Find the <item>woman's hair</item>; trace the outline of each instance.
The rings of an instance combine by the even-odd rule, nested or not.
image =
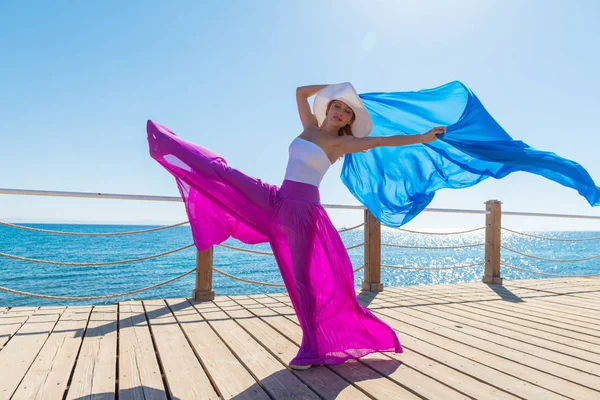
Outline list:
[[[339,129],[338,134],[338,136],[353,136],[351,125],[354,121],[356,117],[356,115],[352,109],[352,117],[349,123],[343,127]],[[333,100],[328,103],[328,104],[326,108],[326,112],[325,115],[327,115],[334,100]]]

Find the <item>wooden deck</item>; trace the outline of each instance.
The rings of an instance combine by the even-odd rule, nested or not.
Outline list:
[[[479,283],[429,286],[392,287],[379,294],[361,293],[359,297],[362,302],[397,330],[406,352],[399,355],[372,355],[355,362],[298,372],[287,369],[286,364],[295,354],[301,339],[301,331],[286,295],[270,295],[219,297],[213,302],[199,303],[176,299],[125,302],[114,306],[42,307],[0,308],[0,399],[179,399],[421,399],[600,399],[600,279],[544,279],[506,282],[502,288]]]

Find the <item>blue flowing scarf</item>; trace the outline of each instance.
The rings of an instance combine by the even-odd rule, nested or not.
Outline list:
[[[563,185],[577,190],[593,206],[600,205],[600,191],[587,171],[576,162],[562,158],[553,153],[537,150],[520,141],[512,139],[487,111],[472,91],[460,82],[456,81],[436,88],[413,92],[369,93],[359,95],[373,119],[374,128],[370,136],[386,136],[423,133],[435,126],[447,126],[447,134],[433,143],[396,147],[379,147],[364,153],[349,154],[345,157],[341,176],[344,183],[353,195],[373,213],[385,226],[398,227],[410,221],[424,209],[432,200],[436,191],[442,188],[463,188],[472,186],[489,177],[500,179],[515,171],[524,171],[540,175]]]

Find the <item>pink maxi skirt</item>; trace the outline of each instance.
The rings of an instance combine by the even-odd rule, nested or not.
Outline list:
[[[285,180],[280,188],[248,176],[228,166],[224,159],[210,150],[183,140],[163,126],[148,120],[147,129],[151,156],[175,177],[185,204],[197,250],[203,251],[232,237],[249,244],[269,242],[271,246],[290,298],[302,328],[303,338],[298,354],[290,363],[298,365],[315,364],[336,364],[375,352],[403,352],[395,331],[358,302],[355,291],[352,264],[340,236],[320,203],[318,187],[308,184]]]

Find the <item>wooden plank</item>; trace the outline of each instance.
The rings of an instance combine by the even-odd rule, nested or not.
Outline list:
[[[433,290],[428,287],[415,286],[399,287],[394,287],[390,288],[394,292],[402,295],[407,294],[417,295],[423,299],[445,299],[448,301],[455,301],[459,300],[466,301],[482,301],[480,302],[501,300],[524,301],[525,299],[545,297],[547,294],[529,290],[521,291],[508,291],[506,287],[500,286],[491,287],[484,285],[485,286],[454,287],[454,290],[444,287],[437,291]]]
[[[424,303],[428,306],[438,304],[468,311],[475,315],[484,315],[493,316],[497,319],[511,324],[510,329],[522,329],[522,327],[533,328],[542,334],[549,333],[555,336],[562,344],[564,340],[577,339],[570,342],[575,347],[594,352],[600,352],[600,348],[597,342],[598,338],[570,330],[567,325],[546,324],[538,320],[538,322],[531,321],[531,318],[512,313],[510,309],[504,310],[497,310],[490,304],[484,304],[473,302],[450,301],[446,300],[440,301],[430,299]],[[414,305],[420,304],[424,305],[421,298],[406,291],[401,295],[397,293],[395,299],[410,299]],[[391,292],[396,291],[392,287]]]
[[[437,303],[446,302],[452,303],[469,302],[494,303],[497,301],[504,300],[508,303],[517,304],[528,302],[541,302],[546,303],[546,299],[545,295],[534,297],[528,295],[526,296],[519,292],[509,292],[504,288],[495,288],[494,290],[487,288],[483,289],[476,287],[454,290],[456,291],[447,290],[433,291],[429,289],[408,287],[404,288],[390,288],[389,292],[394,293],[401,297],[404,296],[412,296],[421,300],[425,304],[437,300]]]
[[[431,358],[428,358],[410,349],[403,342],[404,350],[403,354],[386,353],[391,357],[407,365],[411,368],[433,378],[449,387],[478,399],[516,399],[516,397],[493,386],[487,384],[465,373],[461,372]],[[292,316],[290,320],[296,319],[292,307],[284,304],[284,307],[272,308],[283,315],[290,315],[290,309]],[[289,299],[276,297],[285,304]]]
[[[362,362],[355,360],[350,360],[342,364],[332,365],[330,368],[335,372],[359,386],[369,394],[377,399],[391,399],[395,398],[404,399],[421,399],[423,398],[407,390],[407,389],[384,377],[374,369],[366,368]],[[399,364],[385,363],[387,361],[379,359],[377,365],[379,370],[385,368],[389,368],[388,373],[391,375],[398,370]],[[450,397],[452,392],[448,391]]]
[[[428,358],[410,349],[405,346],[403,354],[390,354],[391,357],[405,364],[412,369],[430,377],[447,386],[452,389],[476,399],[495,399],[493,400],[510,399],[515,400],[517,397],[488,384],[480,381],[467,374],[449,367],[446,365],[433,359]],[[435,395],[429,398],[436,398],[445,399],[443,394],[439,396]]]
[[[576,300],[584,304],[593,306],[592,302],[598,298],[598,287],[586,286],[568,286],[563,287],[531,287],[527,289],[538,291],[542,293],[560,295],[567,297],[574,301]]]
[[[374,311],[381,319],[400,332],[399,337],[405,349],[411,350],[451,367],[502,390],[524,398],[565,398],[560,395],[516,377],[522,370],[517,369],[516,375],[505,373],[503,365],[497,369],[498,363],[494,363],[495,367],[488,366],[490,356],[478,350],[454,341],[443,338],[419,328],[414,327],[387,315],[388,308]]]
[[[492,368],[480,361],[485,360],[485,355],[478,354],[474,358],[472,350],[467,346],[456,346],[450,341],[446,343],[440,343],[433,340],[429,337],[425,340],[420,331],[408,328],[401,322],[383,314],[377,313],[380,318],[399,331],[400,339],[404,346],[418,353],[458,370],[497,388],[501,389],[519,397],[535,399],[564,399],[565,397],[506,373],[501,369]]]
[[[140,301],[132,301],[119,303],[119,330],[118,353],[119,376],[118,381],[119,399],[146,400],[166,400],[167,398],[158,363],[154,350],[143,306]]]
[[[10,309],[5,313],[0,315],[0,320],[6,319],[7,318],[11,318],[19,316],[25,316],[29,317],[39,309],[39,307],[14,307]]]
[[[92,311],[70,386],[67,395],[67,400],[84,399],[100,399],[107,400],[115,398],[117,351],[117,305],[111,306],[96,306]]]
[[[34,312],[36,310],[25,310],[27,311],[15,312],[8,312],[0,315],[0,351],[4,346],[10,339],[21,327]]]
[[[587,302],[582,302],[581,299],[576,298],[565,295],[555,294],[544,296],[539,296],[538,298],[542,298],[548,303],[555,304],[559,306],[569,306],[577,308],[579,310],[585,311],[589,313],[588,315],[595,315],[598,313],[597,306],[591,305]]]
[[[36,315],[50,315],[55,314],[57,313],[62,314],[66,308],[65,306],[48,306],[44,307],[39,307],[35,312]]]
[[[486,341],[465,335],[416,318],[412,318],[393,309],[377,311],[388,317],[396,319],[396,329],[400,326],[402,331],[418,337],[425,341],[438,346],[450,349],[472,360],[506,373],[525,382],[542,387],[567,397],[574,396],[578,398],[593,398],[600,395],[598,391],[574,383],[559,376],[562,373],[569,373],[569,379],[575,379],[575,375],[581,375],[579,380],[583,380],[592,386],[594,381],[598,381],[597,377],[572,370],[538,358],[508,349],[500,348]]]
[[[541,339],[534,335],[528,335],[505,327],[501,324],[493,325],[479,320],[478,315],[466,314],[462,316],[451,309],[441,308],[445,306],[410,307],[410,311],[422,312],[421,318],[433,321],[430,316],[439,317],[438,323],[451,328],[457,328],[461,331],[504,346],[531,354],[568,366],[572,367],[584,372],[600,376],[600,357],[589,357],[591,353],[548,340]],[[405,308],[401,308],[402,312],[410,312]],[[401,305],[398,301],[390,304]],[[597,361],[586,361],[590,358]]]
[[[426,398],[463,399],[467,398],[464,394],[460,393],[417,371],[408,367],[396,359],[392,359],[382,354],[372,354],[362,358],[361,363],[379,373],[382,377],[364,382],[355,382],[372,396],[379,394],[379,398],[387,398],[388,392],[394,393],[394,397],[403,398],[406,393],[406,388],[412,391],[409,396],[414,392]],[[258,316],[262,316],[262,319],[274,328],[283,333],[296,344],[296,350],[301,342],[302,336],[299,326],[283,316],[277,314],[277,312],[261,304],[260,308],[251,308],[248,303],[248,310]],[[387,378],[401,387],[390,386],[389,389],[383,386],[389,386]],[[346,369],[343,364],[339,369]],[[232,297],[235,302],[239,300]],[[339,367],[332,367],[334,370]]]
[[[243,305],[237,308],[228,305],[226,313],[241,325],[276,358],[283,364],[287,364],[298,352],[299,345],[274,329],[272,324],[277,315],[269,311],[263,306],[253,301],[254,308],[251,304],[246,310]],[[325,399],[359,399],[368,397],[363,393],[326,367],[314,367],[308,370],[298,372],[291,370],[299,379]],[[267,319],[253,318],[256,312],[264,315],[264,310],[268,315]],[[215,304],[219,305],[232,304],[222,301]],[[294,331],[299,331],[299,326],[293,326]]]
[[[585,298],[580,297],[568,290],[564,290],[560,291],[555,290],[533,289],[527,288],[527,290],[536,290],[538,294],[537,298],[542,298],[546,299],[546,301],[559,304],[566,304],[574,306],[581,308],[585,308],[593,312],[597,312],[597,307],[594,307],[593,301],[590,305],[590,301]],[[523,290],[519,287],[513,286],[509,288],[512,290]]]
[[[263,389],[208,324],[187,299],[166,299],[168,304],[192,346],[196,355],[202,362],[212,380],[223,398],[228,399],[234,398],[238,400],[266,400],[270,398]]]
[[[506,282],[512,287],[517,287],[530,288],[535,290],[542,289],[550,289],[554,288],[561,289],[576,287],[581,288],[598,288],[600,285],[600,280],[596,279],[577,279],[573,278],[562,281],[550,278],[552,279],[542,279],[516,280],[511,280]]]
[[[518,305],[512,307],[500,307],[495,304],[485,303],[487,304],[469,302],[459,304],[476,310],[477,313],[489,315],[491,314],[503,319],[510,319],[512,322],[521,321],[527,325],[536,324],[537,328],[544,331],[553,332],[568,337],[575,338],[580,341],[591,344],[592,347],[597,348],[600,343],[600,337],[595,334],[596,331],[592,329],[580,328],[569,323],[563,323],[554,321],[544,317],[544,315],[537,317],[533,315],[524,314],[519,311]]]
[[[426,307],[429,309],[434,309],[450,315],[454,315],[489,326],[488,328],[497,332],[504,328],[509,336],[522,335],[523,339],[532,343],[540,343],[544,345],[549,342],[548,348],[553,349],[560,349],[570,355],[586,360],[597,363],[600,356],[590,351],[589,346],[577,340],[541,331],[537,329],[515,324],[509,324],[489,313],[474,313],[471,309],[457,305],[434,305]]]
[[[78,354],[91,309],[90,305],[85,312],[76,310],[72,312],[67,308],[60,317],[58,322],[22,381],[12,398],[16,400],[40,399],[45,398],[52,399],[62,398],[65,392],[69,378]]]
[[[586,311],[593,313],[598,313],[595,307],[590,307],[589,299],[585,298],[591,296],[597,296],[600,289],[600,282],[596,281],[595,287],[586,286],[585,293],[578,294],[576,289],[571,282],[568,289],[564,288],[560,291],[560,295],[558,290],[546,289],[540,286],[543,280],[533,280],[531,284],[527,285],[523,285],[518,282],[512,281],[506,281],[504,286],[491,288],[479,283],[469,283],[453,285],[417,286],[410,286],[401,288],[409,291],[414,290],[434,296],[438,295],[442,296],[449,293],[455,296],[459,296],[477,293],[497,293],[505,297],[512,296],[523,299],[534,299],[555,304],[559,307],[587,307]],[[581,295],[586,297],[579,298],[574,295]]]
[[[533,290],[527,289],[519,290],[518,292],[509,290],[506,286],[491,286],[481,284],[477,285],[463,286],[459,285],[446,287],[442,287],[436,291],[429,287],[425,286],[416,286],[394,287],[394,289],[419,293],[442,297],[446,295],[461,296],[465,296],[479,295],[482,299],[487,298],[493,300],[511,298],[522,299],[526,298],[543,296],[546,295]]]
[[[529,320],[535,320],[541,323],[564,328],[592,336],[599,337],[598,328],[600,328],[600,313],[597,317],[591,316],[582,317],[571,314],[570,309],[558,309],[551,304],[542,303],[538,300],[527,299],[520,302],[515,302],[500,300],[482,302],[473,300],[467,297],[446,295],[438,300],[428,296],[425,300],[418,292],[406,291],[398,292],[396,288],[392,288],[384,297],[388,300],[405,300],[410,299],[413,305],[440,304],[467,304],[497,310],[502,313],[507,313],[513,316]],[[540,307],[541,304],[545,304],[545,308]],[[378,301],[384,298],[380,297]]]
[[[498,286],[490,287],[479,282],[454,284],[450,285],[430,285],[408,286],[402,287],[405,288],[432,292],[436,289],[435,293],[453,293],[458,294],[471,293],[475,291],[490,293],[497,292],[502,294],[513,293],[519,293],[519,297],[532,297],[547,296],[552,293],[548,290],[553,290],[553,286],[544,287],[542,282],[546,279],[540,280],[532,280],[532,285],[524,285],[514,281],[505,281],[504,285]],[[585,293],[597,293],[600,285],[580,287],[570,284],[569,286],[563,286],[562,288],[554,287],[558,290],[564,291],[568,293],[579,290],[585,291]]]
[[[407,308],[389,310],[388,316],[393,314],[404,322],[467,345],[498,356],[535,369],[565,380],[570,382],[561,382],[567,391],[573,382],[597,391],[600,396],[600,380],[598,376],[577,370],[565,365],[559,364],[538,356],[544,349],[534,349],[527,353],[513,349],[509,345],[516,345],[512,342],[500,339],[500,337],[472,329],[468,331],[464,328],[458,329],[451,323],[447,323],[441,318],[426,314]],[[571,388],[574,392],[579,388]]]
[[[590,317],[592,316],[597,317],[600,312],[597,310],[590,310],[583,308],[581,308],[579,304],[573,304],[569,303],[570,297],[565,295],[544,294],[539,296],[526,298],[530,304],[535,304],[539,307],[547,308],[551,305],[554,310],[563,310],[568,313],[574,313],[579,316]],[[518,294],[520,292],[514,291]],[[564,299],[568,301],[561,301]]]
[[[520,324],[513,321],[510,323],[504,320],[502,315],[497,315],[493,313],[477,311],[473,312],[473,309],[463,304],[442,304],[440,305],[432,305],[427,307],[436,307],[445,312],[456,314],[464,317],[483,322],[496,329],[499,327],[530,336],[550,341],[552,344],[551,348],[557,343],[574,348],[578,350],[578,357],[591,361],[597,359],[593,352],[600,354],[600,347],[551,332],[547,332],[543,331],[536,326],[528,323],[519,319]]]
[[[386,295],[401,299],[407,296],[419,301],[421,305],[452,303],[481,303],[486,304],[496,302],[499,298],[496,296],[486,296],[485,298],[480,296],[474,295],[468,296],[470,297],[456,295],[452,297],[442,294],[424,294],[418,291],[413,291],[405,289],[390,288],[386,291]],[[371,300],[367,294],[361,293],[360,298],[370,301],[370,305],[384,304],[384,301],[379,297],[372,299]]]
[[[575,319],[553,310],[546,310],[532,307],[526,302],[514,304],[501,301],[492,302],[485,305],[498,309],[505,310],[531,320],[543,320],[557,326],[568,326],[570,329],[593,336],[600,337],[600,319],[584,321]]]
[[[0,352],[0,391],[0,398],[7,399],[11,397],[39,352],[59,318],[60,312],[52,314],[46,313],[39,315],[34,314],[29,318]]]
[[[541,313],[543,314],[548,313],[552,315],[559,315],[568,320],[572,321],[583,322],[588,324],[593,323],[597,323],[600,315],[596,316],[585,312],[571,306],[561,306],[554,304],[549,304],[536,299],[530,299],[525,300],[524,304],[528,310]]]
[[[547,297],[559,297],[568,299],[571,303],[577,303],[582,306],[594,309],[594,303],[598,301],[597,288],[579,288],[574,287],[570,288],[544,288],[528,289],[537,291],[538,293]]]
[[[466,395],[434,379],[418,370],[409,367],[397,357],[385,356],[387,358],[391,358],[397,362],[399,366],[393,366],[385,360],[381,354],[370,354],[361,358],[360,362],[368,366],[379,373],[413,391],[423,398],[432,399],[471,399]]]
[[[10,308],[8,312],[13,313],[29,312],[33,311],[34,312],[40,309],[40,307],[36,306],[29,306],[27,307],[14,307]]]
[[[159,359],[162,365],[169,391],[172,398],[187,399],[215,399],[219,398],[203,368],[170,310],[163,300],[152,300],[143,302],[154,339]]]
[[[584,334],[570,330],[565,327],[558,327],[542,323],[531,321],[529,319],[519,318],[508,313],[495,310],[481,304],[475,303],[460,303],[454,302],[450,305],[454,307],[459,307],[463,309],[468,309],[473,313],[485,314],[489,315],[492,313],[498,319],[510,323],[522,326],[530,327],[545,332],[551,333],[568,338],[577,340],[583,342],[581,345],[585,345],[585,349],[600,353],[600,347],[597,338]],[[431,301],[431,304],[448,304],[448,301]]]
[[[194,306],[208,322],[236,356],[255,377],[270,396],[274,398],[285,398],[290,399],[295,398],[318,399],[317,395],[313,392],[293,374],[288,370],[234,321],[212,302],[199,303],[191,302]]]
[[[599,282],[598,278],[545,278],[541,279],[512,280],[511,279],[510,284],[516,286],[543,288],[555,287],[560,288],[582,286],[586,286],[597,287]]]
[[[543,310],[536,306],[536,303],[528,299],[517,303],[498,300],[483,303],[483,304],[496,306],[497,305],[516,310],[521,313],[528,314],[536,314],[543,313],[549,320],[561,322],[571,323],[572,318],[557,311],[556,308]],[[478,293],[474,293],[469,296],[468,294],[460,294],[453,293],[443,294],[438,292],[434,294],[428,294],[428,298],[442,298],[448,300],[466,300],[470,301],[479,300]],[[580,323],[574,323],[576,326],[587,327],[595,331],[598,329],[597,324],[598,318],[594,320],[580,320]],[[427,293],[425,290],[419,290],[409,289],[404,291],[404,293],[416,294]],[[600,312],[596,312],[597,317],[600,318]],[[392,291],[399,293],[395,287]],[[592,313],[588,313],[588,317],[594,314]]]

